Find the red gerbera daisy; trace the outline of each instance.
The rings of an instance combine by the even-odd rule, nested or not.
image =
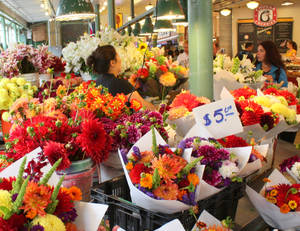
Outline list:
[[[57,170],[62,170],[68,168],[71,164],[70,160],[69,159],[65,148],[63,144],[56,142],[51,141],[47,142],[43,149],[45,156],[47,156],[47,157],[49,161],[52,165],[59,159],[62,158],[62,161]]]
[[[240,105],[243,111],[243,113],[241,117],[242,123],[245,126],[254,125],[252,124],[260,123],[260,121],[261,117],[264,112],[261,106],[252,101],[248,100],[245,100],[240,102]]]
[[[90,121],[85,121],[81,123],[82,130],[81,135],[80,133],[76,139],[76,142],[86,154],[88,156],[92,158],[96,163],[100,163],[105,160],[107,159],[109,150],[107,148],[110,146],[111,142],[110,138],[109,138],[104,129],[102,123],[97,120],[88,120]]]
[[[281,90],[279,93],[280,95],[284,97],[287,101],[289,106],[294,105],[298,104],[297,103],[297,100],[294,94],[290,93],[290,92],[285,90]]]
[[[7,178],[3,178],[1,179],[0,177],[0,188],[1,190],[5,190],[9,191],[12,190],[12,184],[14,180],[15,182],[16,178],[14,177],[11,177]]]
[[[271,87],[272,88],[269,88],[262,92],[266,95],[272,95],[279,96],[280,94],[279,90],[275,88]]]
[[[257,94],[256,90],[253,89],[246,86],[245,87],[237,89],[231,92],[231,93],[234,97],[236,100],[240,100],[241,98],[246,99],[248,99],[252,97],[257,95]]]
[[[141,177],[141,173],[150,173],[151,169],[147,167],[143,164],[136,164],[132,169],[129,174],[131,180],[133,184],[139,184],[140,182]]]

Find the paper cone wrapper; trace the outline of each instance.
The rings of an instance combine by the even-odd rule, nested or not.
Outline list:
[[[299,184],[300,184],[300,180],[291,170],[287,168],[286,170],[289,175]]]
[[[193,137],[198,136],[198,137],[207,138],[207,139],[213,137],[209,131],[205,128],[205,126],[199,123],[196,123],[189,131],[184,138],[185,139]]]
[[[271,227],[276,228],[281,230],[295,228],[300,227],[300,212],[291,212],[284,214],[280,212],[280,208],[273,204],[267,201],[263,196],[252,189],[248,185],[246,188],[246,192],[250,200],[254,206],[266,223],[270,225]],[[268,183],[267,182],[266,186],[276,185],[280,183],[291,184],[276,168],[268,178],[272,181]],[[261,189],[264,190],[264,187]]]
[[[163,213],[170,214],[189,209],[191,206],[179,201],[175,200],[158,200],[151,197],[147,195],[141,191],[133,185],[130,178],[125,166],[125,165],[119,149],[119,154],[125,175],[128,185],[130,189],[130,193],[133,203],[141,207],[149,210],[155,212],[159,212]],[[151,130],[143,136],[134,146],[138,147],[141,152],[146,151],[152,150],[152,132]],[[166,143],[155,128],[155,132],[157,144],[165,145]],[[191,156],[192,149],[186,149],[185,152],[189,152],[189,154],[184,153],[185,157]],[[197,195],[200,189],[201,185],[198,185],[195,194]],[[129,156],[134,151],[132,147],[127,156]],[[198,175],[201,183],[202,176]]]
[[[260,159],[258,159],[250,163],[247,162],[246,164],[241,170],[238,175],[241,177],[245,177],[249,175],[262,168],[262,163]],[[262,156],[266,157],[268,151],[269,145],[267,144],[263,145],[258,145],[254,147]]]
[[[196,123],[193,113],[192,113],[188,115],[188,116],[180,118],[176,120],[168,120],[168,123],[172,125],[172,124],[176,125],[176,131],[179,136],[184,137],[188,132]]]
[[[26,168],[29,162],[33,159],[38,158],[40,152],[41,154],[42,150],[40,147],[27,154],[23,157],[18,160],[3,170],[0,174],[0,178],[17,177],[21,164],[23,161],[25,156],[27,157],[27,159],[25,167]],[[56,186],[60,178],[55,172],[54,172],[48,182],[49,185]],[[41,171],[43,174],[44,176],[52,167],[49,162],[48,164],[41,169]]]
[[[204,222],[207,226],[208,227],[216,225],[217,226],[222,226],[222,223],[216,218],[205,210],[203,210],[197,221],[198,222]],[[196,223],[192,230],[196,230]]]
[[[183,226],[179,220],[177,219],[174,220],[164,225],[160,228],[155,230],[156,231],[176,231],[174,230],[179,231],[185,231],[184,227]]]
[[[100,224],[108,208],[108,205],[99,204],[82,202],[81,201],[79,202],[75,202],[75,208],[78,215],[74,223],[79,231],[97,231]]]

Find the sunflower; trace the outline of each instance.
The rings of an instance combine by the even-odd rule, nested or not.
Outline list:
[[[143,42],[140,42],[139,45],[138,50],[142,53],[143,53],[147,50],[145,49],[148,49],[148,47],[147,43]]]

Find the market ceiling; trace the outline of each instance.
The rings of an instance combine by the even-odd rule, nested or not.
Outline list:
[[[0,3],[2,3],[15,12],[20,16],[26,21],[30,23],[45,21],[50,19],[51,15],[53,16],[59,4],[59,0],[0,0]],[[218,11],[224,8],[230,8],[239,7],[244,5],[250,0],[212,0],[213,2],[214,11]],[[116,10],[117,12],[126,14],[130,15],[130,0],[115,0]],[[134,0],[135,6],[136,15],[143,13],[145,10],[145,6],[150,3],[154,5],[157,0]],[[99,2],[100,8],[105,16],[107,9],[107,0],[92,0],[93,3]],[[273,4],[278,1],[280,5],[280,0],[264,0],[260,3],[269,4]],[[41,2],[44,1],[49,8],[48,13],[46,13],[44,8],[41,7]]]

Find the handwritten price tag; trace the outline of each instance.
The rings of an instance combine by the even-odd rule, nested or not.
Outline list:
[[[215,138],[220,138],[239,133],[243,131],[243,128],[233,99],[226,99],[198,107],[193,109],[194,114],[196,121],[196,123],[200,123],[204,125],[207,129],[213,136]]]

